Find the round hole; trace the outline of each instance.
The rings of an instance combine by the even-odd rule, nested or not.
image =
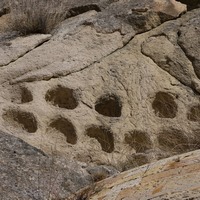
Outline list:
[[[33,133],[37,131],[37,122],[35,117],[32,113],[24,111],[18,110],[14,110],[10,109],[3,114],[3,118],[4,120],[9,122],[9,124],[16,128],[17,127],[18,127],[30,133]]]
[[[178,110],[178,107],[175,101],[174,100],[173,96],[165,92],[158,92],[152,104],[152,106],[155,112],[156,116],[160,117],[161,118],[175,118]]]
[[[121,111],[122,107],[121,103],[119,99],[120,98],[113,94],[109,95],[105,95],[99,98],[95,104],[95,109],[99,114],[110,117],[120,117],[121,115]]]
[[[94,138],[99,142],[102,148],[102,150],[108,153],[109,153],[113,152],[114,148],[114,138],[112,132],[108,129],[104,127],[100,126],[100,127],[93,126],[87,129],[86,133],[89,137]]]
[[[75,129],[73,125],[70,121],[65,118],[61,117],[59,117],[59,118],[51,122],[50,125],[51,128],[54,128],[60,132],[66,137],[66,141],[71,144],[76,144],[77,142],[77,137]]]
[[[78,102],[74,94],[74,90],[66,87],[61,86],[57,86],[57,87],[48,91],[47,92],[45,98],[47,102],[49,102],[55,106],[57,106],[61,108],[71,109],[75,109],[78,105]]]

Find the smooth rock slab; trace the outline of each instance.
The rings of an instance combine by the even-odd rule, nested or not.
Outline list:
[[[131,200],[135,199],[146,200],[171,200],[169,199],[178,200],[185,200],[191,199],[196,200],[200,199],[200,150],[162,160],[134,169],[125,172],[120,174],[115,177],[104,180],[98,184],[90,190],[81,191],[82,197],[84,193],[84,195],[89,196],[88,199],[93,200]]]

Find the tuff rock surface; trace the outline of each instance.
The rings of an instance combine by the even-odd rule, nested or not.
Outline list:
[[[1,6],[0,33],[0,125],[2,132],[6,132],[13,136],[21,139],[29,144],[29,148],[36,148],[44,152],[46,163],[54,148],[56,155],[66,161],[71,160],[75,162],[79,170],[83,164],[89,168],[85,172],[92,180],[97,179],[91,173],[96,174],[96,169],[94,165],[100,165],[101,174],[111,175],[109,170],[104,171],[104,165],[110,165],[120,170],[125,170],[177,154],[199,149],[200,145],[200,105],[199,101],[200,85],[200,33],[200,10],[197,2],[191,6],[187,3],[189,9],[198,8],[187,12],[186,5],[174,0],[137,0],[133,1],[115,0],[77,0],[66,4],[66,19],[49,34],[37,34],[21,36],[17,32],[13,32],[10,26],[10,18],[9,7],[6,1]],[[72,184],[77,189],[85,185],[77,185],[72,179]],[[69,195],[66,191],[60,195]],[[35,160],[39,153],[34,153]],[[9,137],[2,134],[2,138]],[[112,168],[112,173],[117,172]]]

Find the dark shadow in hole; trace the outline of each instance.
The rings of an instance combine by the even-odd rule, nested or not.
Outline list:
[[[156,115],[161,118],[175,118],[178,110],[178,107],[175,101],[174,100],[173,96],[165,92],[158,92],[152,104],[153,109],[154,109]]]
[[[71,109],[75,109],[78,105],[78,102],[74,94],[74,93],[73,89],[72,89],[62,86],[59,85],[55,88],[47,91],[45,98],[47,102],[49,102],[55,106],[57,106],[61,108]]]
[[[76,144],[77,142],[77,137],[75,129],[72,123],[68,120],[62,117],[59,117],[59,118],[50,123],[50,127],[54,128],[60,132],[65,135],[66,139],[67,142],[71,144]]]
[[[200,123],[200,105],[194,105],[196,106],[192,106],[187,114],[187,119],[191,121],[197,122],[198,120]]]
[[[14,88],[14,92],[13,90],[11,96],[11,102],[17,103],[20,104],[27,103],[33,101],[33,97],[31,92],[28,88],[24,87],[20,87],[18,88]]]
[[[101,127],[93,126],[87,129],[86,133],[89,137],[94,138],[101,144],[102,150],[108,153],[109,153],[113,152],[114,148],[114,138],[112,132],[108,129],[104,127],[100,126]]]
[[[24,130],[25,130],[30,133],[33,133],[37,131],[37,122],[35,117],[32,113],[24,111],[18,110],[13,110],[9,109],[11,110],[6,111],[3,115],[4,120],[9,122],[13,127],[17,127],[16,123]]]
[[[33,99],[32,93],[26,88],[22,88],[21,99],[21,103],[24,103],[31,102]]]
[[[121,103],[119,97],[113,94],[106,94],[108,95],[101,96],[97,101],[95,104],[95,110],[100,114],[105,115],[103,116],[114,117],[120,117],[121,115],[122,104]]]

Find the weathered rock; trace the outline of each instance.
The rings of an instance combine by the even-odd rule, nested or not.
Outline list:
[[[74,158],[83,162],[113,165],[123,170],[138,166],[161,158],[197,149],[200,145],[199,134],[199,124],[200,120],[199,105],[200,82],[197,74],[199,49],[195,39],[191,39],[193,49],[187,48],[185,41],[189,40],[184,28],[183,23],[188,29],[196,26],[194,21],[199,21],[199,9],[196,9],[175,20],[167,22],[152,30],[142,34],[138,34],[132,39],[126,40],[123,34],[119,30],[109,33],[98,32],[95,26],[91,26],[90,22],[100,19],[104,12],[91,11],[66,20],[61,24],[59,29],[51,33],[52,37],[41,35],[24,37],[10,40],[10,53],[15,49],[11,46],[18,41],[28,41],[32,38],[36,38],[31,44],[17,50],[19,59],[12,61],[12,56],[6,57],[9,53],[9,47],[6,54],[2,54],[2,60],[7,59],[6,63],[11,63],[0,67],[0,110],[1,114],[0,123],[5,131],[12,132],[16,136],[47,153],[51,152],[52,147],[56,146],[59,153],[67,158]],[[121,1],[111,4],[105,9],[118,9]],[[42,38],[48,37],[48,41],[39,45]],[[199,32],[192,28],[194,36]],[[189,55],[193,55],[192,63]],[[126,26],[126,21],[120,21]]]
[[[52,156],[48,156],[40,150],[36,149],[36,148],[29,145],[20,139],[5,133],[0,132],[0,177],[0,190],[1,200],[9,200],[14,199],[29,200],[35,199],[39,200],[50,199],[58,199],[64,198],[75,192],[79,189],[93,183],[93,179],[81,165],[82,164],[73,161],[69,159],[65,160],[54,155],[55,152],[52,152]]]
[[[116,169],[110,166],[100,165],[99,166],[89,167],[87,168],[87,172],[91,175],[94,182],[97,182],[107,178],[118,173],[119,173]]]
[[[20,37],[17,32],[10,32],[10,14],[4,14],[0,19],[0,124],[2,132],[0,138],[0,195],[2,199],[40,199],[65,198],[79,189],[92,183],[92,190],[87,190],[92,195],[90,199],[146,199],[152,197],[152,199],[170,198],[175,199],[185,198],[183,190],[187,191],[191,198],[199,198],[199,186],[196,181],[199,174],[198,152],[157,162],[152,162],[169,156],[195,150],[200,148],[200,104],[199,100],[200,88],[200,43],[199,32],[200,9],[196,9],[186,13],[186,6],[174,0],[137,0],[133,1],[117,0],[77,0],[66,3],[66,19],[48,35],[39,34]],[[109,165],[115,166],[119,170],[125,170],[145,164],[146,165],[103,182],[94,187],[94,182],[119,172]],[[52,156],[52,148],[56,154]],[[170,196],[165,196],[168,191]],[[13,133],[9,135],[3,132]],[[185,177],[180,174],[184,173]]]
[[[1,43],[0,41],[1,46],[0,49],[0,53],[2,57],[1,61],[0,62],[0,67],[5,66],[15,61],[19,58],[22,57],[28,52],[32,50],[38,46],[42,44],[50,39],[51,35],[33,35],[25,38],[21,37],[19,37],[10,41],[4,39]]]
[[[132,32],[138,33],[146,31],[156,27],[162,22],[178,17],[182,13],[186,11],[186,6],[175,1],[171,1],[167,0],[163,1],[157,0],[150,0],[138,1],[140,0],[132,1],[127,1],[121,0],[113,3],[104,10],[98,14],[96,19],[91,22],[98,31],[102,32],[112,32],[118,30],[120,30],[123,35],[128,35]]]
[[[191,19],[182,25],[179,30],[178,35],[179,33],[178,43],[185,53],[186,55],[192,63],[195,71],[195,72],[199,79],[200,77],[200,64],[199,49],[198,51],[200,44],[200,24],[199,22],[200,18],[200,14],[199,12],[198,16]]]
[[[130,200],[134,199],[149,200],[147,199],[158,200],[164,199],[169,200],[171,199],[176,200],[185,200],[192,199],[196,200],[200,198],[200,165],[199,161],[200,157],[200,151],[195,151],[189,153],[156,162],[137,168],[127,171],[116,176],[102,181],[95,186],[86,189],[81,191],[79,195],[77,193],[77,197],[87,197],[87,199],[94,200],[98,199],[105,200],[118,200],[123,199]]]
[[[149,34],[148,32],[147,35],[148,39],[145,40],[142,45],[142,53],[151,58],[156,64],[176,78],[182,83],[186,85],[189,85],[198,91],[199,89],[199,80],[197,79],[199,68],[199,60],[198,58],[199,52],[198,48],[199,44],[198,39],[199,41],[198,27],[195,22],[200,20],[199,10],[197,10],[192,13],[188,13],[175,23],[169,23],[165,25],[160,27],[156,30],[153,31]],[[190,35],[194,36],[189,38],[191,39],[188,41],[189,37],[188,34],[184,34],[184,30],[190,30]]]

